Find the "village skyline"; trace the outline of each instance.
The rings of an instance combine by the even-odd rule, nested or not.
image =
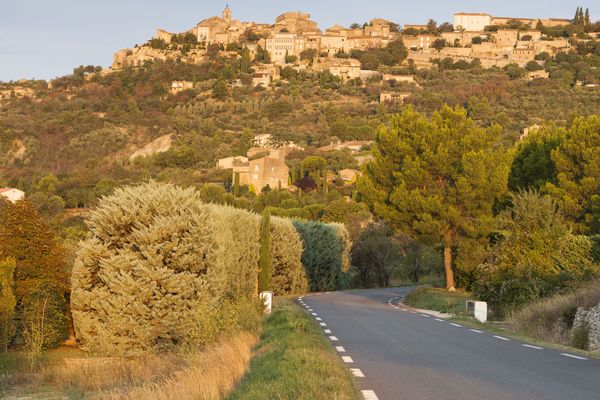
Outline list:
[[[35,0],[4,6],[7,23],[0,27],[0,82],[22,79],[49,79],[70,73],[74,66],[91,64],[109,67],[113,51],[135,43],[142,44],[158,27],[177,32],[182,31],[204,19],[220,13],[227,2],[232,9],[235,18],[262,23],[272,23],[277,16],[288,11],[300,11],[309,13],[320,29],[324,30],[335,24],[347,26],[354,22],[363,23],[373,18],[385,18],[402,26],[406,24],[425,24],[430,17],[440,23],[453,21],[453,14],[459,12],[478,12],[501,16],[506,15],[533,18],[572,18],[572,11],[575,6],[587,7],[588,3],[551,1],[550,3],[538,1],[522,4],[512,1],[502,3],[465,1],[439,4],[435,1],[425,1],[410,6],[385,0],[370,2],[368,8],[358,1],[333,1],[323,5],[312,2],[289,1],[277,2],[263,0],[251,4],[240,1],[223,2],[219,1],[204,2],[178,1],[178,7],[170,7],[159,2],[144,2],[144,11],[140,14],[141,2],[134,1],[122,5],[110,0],[100,6],[80,7],[64,1],[53,2],[53,7]],[[26,11],[28,18],[24,24],[22,17]],[[87,35],[75,35],[83,29]]]

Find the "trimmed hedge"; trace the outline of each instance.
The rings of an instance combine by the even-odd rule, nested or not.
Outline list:
[[[88,222],[92,236],[82,242],[72,274],[72,312],[76,333],[83,349],[97,353],[134,355],[149,351],[161,351],[183,346],[197,347],[217,340],[222,336],[253,325],[260,315],[260,304],[256,295],[260,246],[259,242],[261,218],[254,213],[230,207],[203,203],[199,195],[193,188],[183,189],[175,186],[151,182],[140,186],[119,188],[109,197],[101,199],[97,208],[91,212]],[[277,294],[303,293],[308,286],[301,261],[302,243],[290,220],[275,217],[271,221],[272,290]]]
[[[101,200],[97,209],[92,211],[88,223],[93,236],[82,242],[72,275],[72,311],[75,328],[83,349],[98,353],[138,354],[142,352],[163,350],[181,346],[197,346],[216,340],[224,332],[232,332],[242,320],[238,315],[244,314],[250,319],[252,309],[257,319],[259,314],[258,302],[255,295],[258,263],[258,223],[255,215],[231,208],[204,204],[194,189],[184,189],[152,182],[141,186],[117,189],[113,195]]]
[[[299,233],[303,243],[304,249],[302,256],[302,262],[305,268],[309,283],[309,287],[311,291],[326,291],[338,289],[342,284],[342,272],[348,271],[350,263],[350,251],[351,245],[347,231],[341,224],[325,224],[313,221],[293,220],[294,226]]]

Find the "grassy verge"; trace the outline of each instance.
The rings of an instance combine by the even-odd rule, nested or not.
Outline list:
[[[405,299],[405,304],[418,308],[437,311],[445,313],[459,314],[463,314],[465,310],[465,301],[471,298],[470,293],[458,290],[455,292],[449,292],[444,289],[426,286],[422,286],[413,290]]]
[[[276,300],[274,312],[264,323],[261,340],[255,350],[255,354],[248,373],[237,388],[230,396],[229,400],[276,399],[308,399],[312,400],[329,399],[360,399],[359,393],[349,372],[341,363],[330,344],[317,326],[291,299],[280,298]]]
[[[545,347],[582,355],[588,357],[600,358],[600,353],[575,348],[569,345],[569,340],[565,339],[565,333],[568,329],[558,324],[565,315],[565,311],[571,309],[574,305],[588,307],[597,303],[597,299],[600,294],[596,285],[569,295],[562,295],[525,306],[506,321],[495,321],[482,323],[471,317],[465,315],[465,301],[470,298],[468,293],[459,291],[452,293],[440,288],[424,287],[419,287],[412,291],[405,299],[405,303],[411,306],[424,309],[445,312],[454,313],[453,321],[458,322],[468,327],[480,329],[517,340],[534,344]]]
[[[258,339],[258,335],[244,332],[223,340],[219,343],[203,351],[184,353],[169,353],[132,358],[114,357],[110,358],[89,356],[78,350],[61,349],[45,353],[36,371],[31,371],[25,363],[23,354],[17,353],[10,353],[3,356],[7,365],[12,365],[15,369],[0,375],[0,398],[13,399],[26,397],[37,398],[65,398],[76,399],[92,397],[96,399],[131,399],[166,400],[175,398],[183,400],[203,399],[218,400],[227,396],[247,371],[252,353],[252,349]]]

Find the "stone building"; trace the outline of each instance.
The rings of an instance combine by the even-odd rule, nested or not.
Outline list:
[[[198,42],[202,44],[207,45],[214,43],[221,44],[226,44],[237,41],[248,25],[232,18],[232,11],[228,6],[224,9],[221,17],[215,16],[202,21],[191,31],[196,34]]]
[[[459,31],[463,30],[468,31],[483,31],[486,26],[492,25],[492,17],[490,14],[482,13],[467,13],[461,12],[454,14],[454,26],[455,30]]]
[[[324,60],[314,65],[313,69],[317,71],[328,71],[335,76],[340,77],[343,82],[358,78],[360,77],[361,68],[361,64],[359,60],[348,58],[346,59],[334,58]]]
[[[409,97],[412,93],[400,92],[381,92],[380,95],[380,102],[383,103],[387,102],[392,103],[396,103],[403,104],[404,100]]]
[[[502,47],[514,47],[518,41],[519,35],[519,31],[516,29],[500,29],[495,33],[493,34],[493,38],[497,46]]]
[[[17,203],[16,202],[24,199],[26,194],[22,191],[18,189],[12,188],[0,188],[0,196],[4,197],[4,198],[13,203]]]
[[[170,44],[173,36],[174,36],[174,34],[162,29],[158,29],[156,32],[155,37],[156,39],[163,40],[165,43]]]
[[[170,91],[172,94],[176,94],[183,91],[188,90],[192,90],[194,87],[194,83],[191,81],[172,81]]]
[[[289,186],[288,182],[289,176],[289,169],[284,160],[277,158],[268,156],[248,161],[247,172],[241,169],[237,170],[234,169],[234,172],[240,172],[240,184],[245,185],[252,186],[258,194],[267,186],[273,189],[281,188],[286,190]]]
[[[320,33],[317,23],[311,20],[310,19],[310,14],[298,12],[287,12],[282,14],[276,18],[274,28],[275,32],[287,32],[297,34],[301,34]]]
[[[286,55],[293,56],[299,56],[302,51],[306,50],[306,39],[303,37],[295,33],[284,33],[280,32],[274,34],[266,40],[266,49],[269,53],[272,61],[280,63],[284,62]]]

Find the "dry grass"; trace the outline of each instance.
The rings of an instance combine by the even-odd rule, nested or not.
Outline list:
[[[571,336],[570,332],[573,318],[578,307],[590,308],[600,304],[600,281],[596,281],[590,285],[568,294],[554,296],[531,304],[526,306],[509,316],[507,320],[510,327],[514,330],[525,335],[533,337],[540,340],[567,346],[571,344]]]
[[[50,367],[43,372],[45,382],[61,387],[85,393],[90,398],[110,400],[139,399],[157,400],[162,399],[221,399],[227,395],[246,372],[252,353],[252,348],[258,340],[256,334],[242,333],[223,341],[219,344],[205,351],[189,355],[172,354],[149,356],[133,359],[109,358],[86,358],[65,360],[62,364]]]

